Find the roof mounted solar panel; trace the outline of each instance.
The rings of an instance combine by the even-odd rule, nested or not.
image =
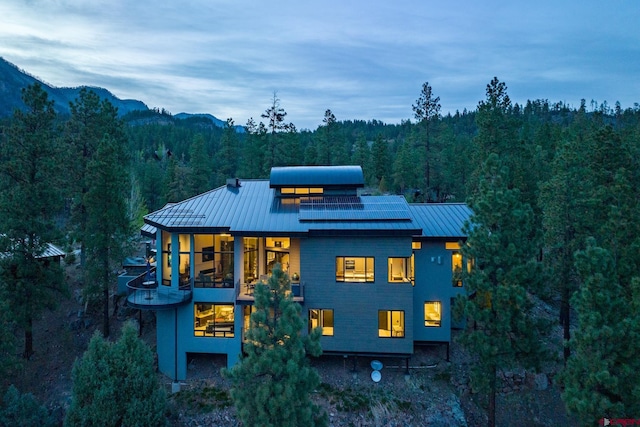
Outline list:
[[[299,221],[410,221],[411,218],[408,205],[403,197],[389,196],[371,196],[361,197],[355,196],[349,197],[338,196],[334,197],[317,197],[301,198],[299,208]]]

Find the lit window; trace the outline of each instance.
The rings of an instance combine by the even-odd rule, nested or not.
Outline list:
[[[409,258],[388,258],[388,281],[394,283],[413,283],[414,276],[413,273],[413,255]]]
[[[334,336],[334,314],[332,309],[309,309],[309,332],[318,327],[322,328],[322,336]]]
[[[418,242],[420,241],[416,242],[412,242],[412,249],[414,250],[418,250],[422,249],[422,242]]]
[[[424,305],[425,327],[441,327],[441,302],[437,301],[432,301],[430,302],[425,302]]]
[[[405,334],[405,328],[404,311],[384,310],[379,310],[378,313],[379,332],[378,336],[381,337],[404,338]]]
[[[445,249],[450,250],[459,250],[460,248],[460,244],[457,242],[446,242],[445,245]]]
[[[452,282],[453,286],[458,287],[462,287],[463,283],[462,278],[462,268],[463,264],[462,257],[461,253],[457,251],[452,251]]]
[[[229,338],[234,337],[234,306],[230,304],[219,304],[197,303],[194,306],[194,335],[198,337],[222,337]]]
[[[281,188],[280,190],[281,194],[293,194],[295,193],[295,189],[293,188]]]
[[[374,257],[336,257],[336,281],[341,282],[374,282]]]

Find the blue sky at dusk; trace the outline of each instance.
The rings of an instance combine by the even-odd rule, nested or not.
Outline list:
[[[269,106],[274,90],[288,114],[286,120],[301,129],[316,129],[328,108],[340,119],[375,119],[390,123],[413,118],[412,106],[426,80],[441,99],[442,113],[474,109],[484,97],[486,84],[495,76],[506,83],[513,102],[524,103],[528,99],[563,101],[577,108],[581,98],[632,107],[640,98],[640,2],[632,0],[506,2],[502,1],[333,1],[276,1],[268,2],[220,1],[24,0],[3,0],[0,6],[0,56],[53,86],[101,86],[123,99],[139,99],[151,107],[165,108],[171,112],[210,113],[222,119],[233,117],[237,125],[256,118]]]

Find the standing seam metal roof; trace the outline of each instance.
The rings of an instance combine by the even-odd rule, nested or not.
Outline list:
[[[240,187],[221,187],[184,201],[171,205],[145,216],[145,222],[149,225],[169,230],[194,229],[226,230],[238,233],[307,233],[312,230],[395,230],[409,233],[418,233],[419,229],[411,220],[408,204],[402,196],[362,196],[363,206],[375,206],[375,203],[366,203],[370,197],[372,202],[379,198],[395,206],[404,206],[405,214],[386,217],[372,209],[368,216],[360,214],[357,218],[347,215],[343,217],[331,217],[331,221],[310,219],[301,221],[297,205],[282,204],[282,200],[274,197],[275,190],[270,188],[268,180],[243,180]]]

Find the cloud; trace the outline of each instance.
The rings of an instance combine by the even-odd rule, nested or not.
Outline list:
[[[628,107],[636,100],[640,70],[640,35],[636,29],[640,13],[632,2],[571,1],[559,3],[546,0],[533,3],[475,2],[470,0],[451,3],[399,0],[299,2],[196,1],[192,2],[152,1],[6,0],[0,6],[0,55],[56,86],[92,85],[105,87],[119,97],[139,99],[148,104],[177,112],[208,112],[222,118],[233,117],[237,123],[245,123],[249,117],[257,118],[268,107],[273,91],[277,91],[290,120],[300,128],[314,128],[321,123],[325,109],[330,108],[339,119],[372,119],[394,122],[413,117],[411,106],[420,93],[422,83],[428,80],[441,100],[443,113],[475,108],[484,97],[484,88],[494,75],[507,83],[512,100],[523,103],[528,99],[543,98],[579,103],[580,98],[618,99]]]

